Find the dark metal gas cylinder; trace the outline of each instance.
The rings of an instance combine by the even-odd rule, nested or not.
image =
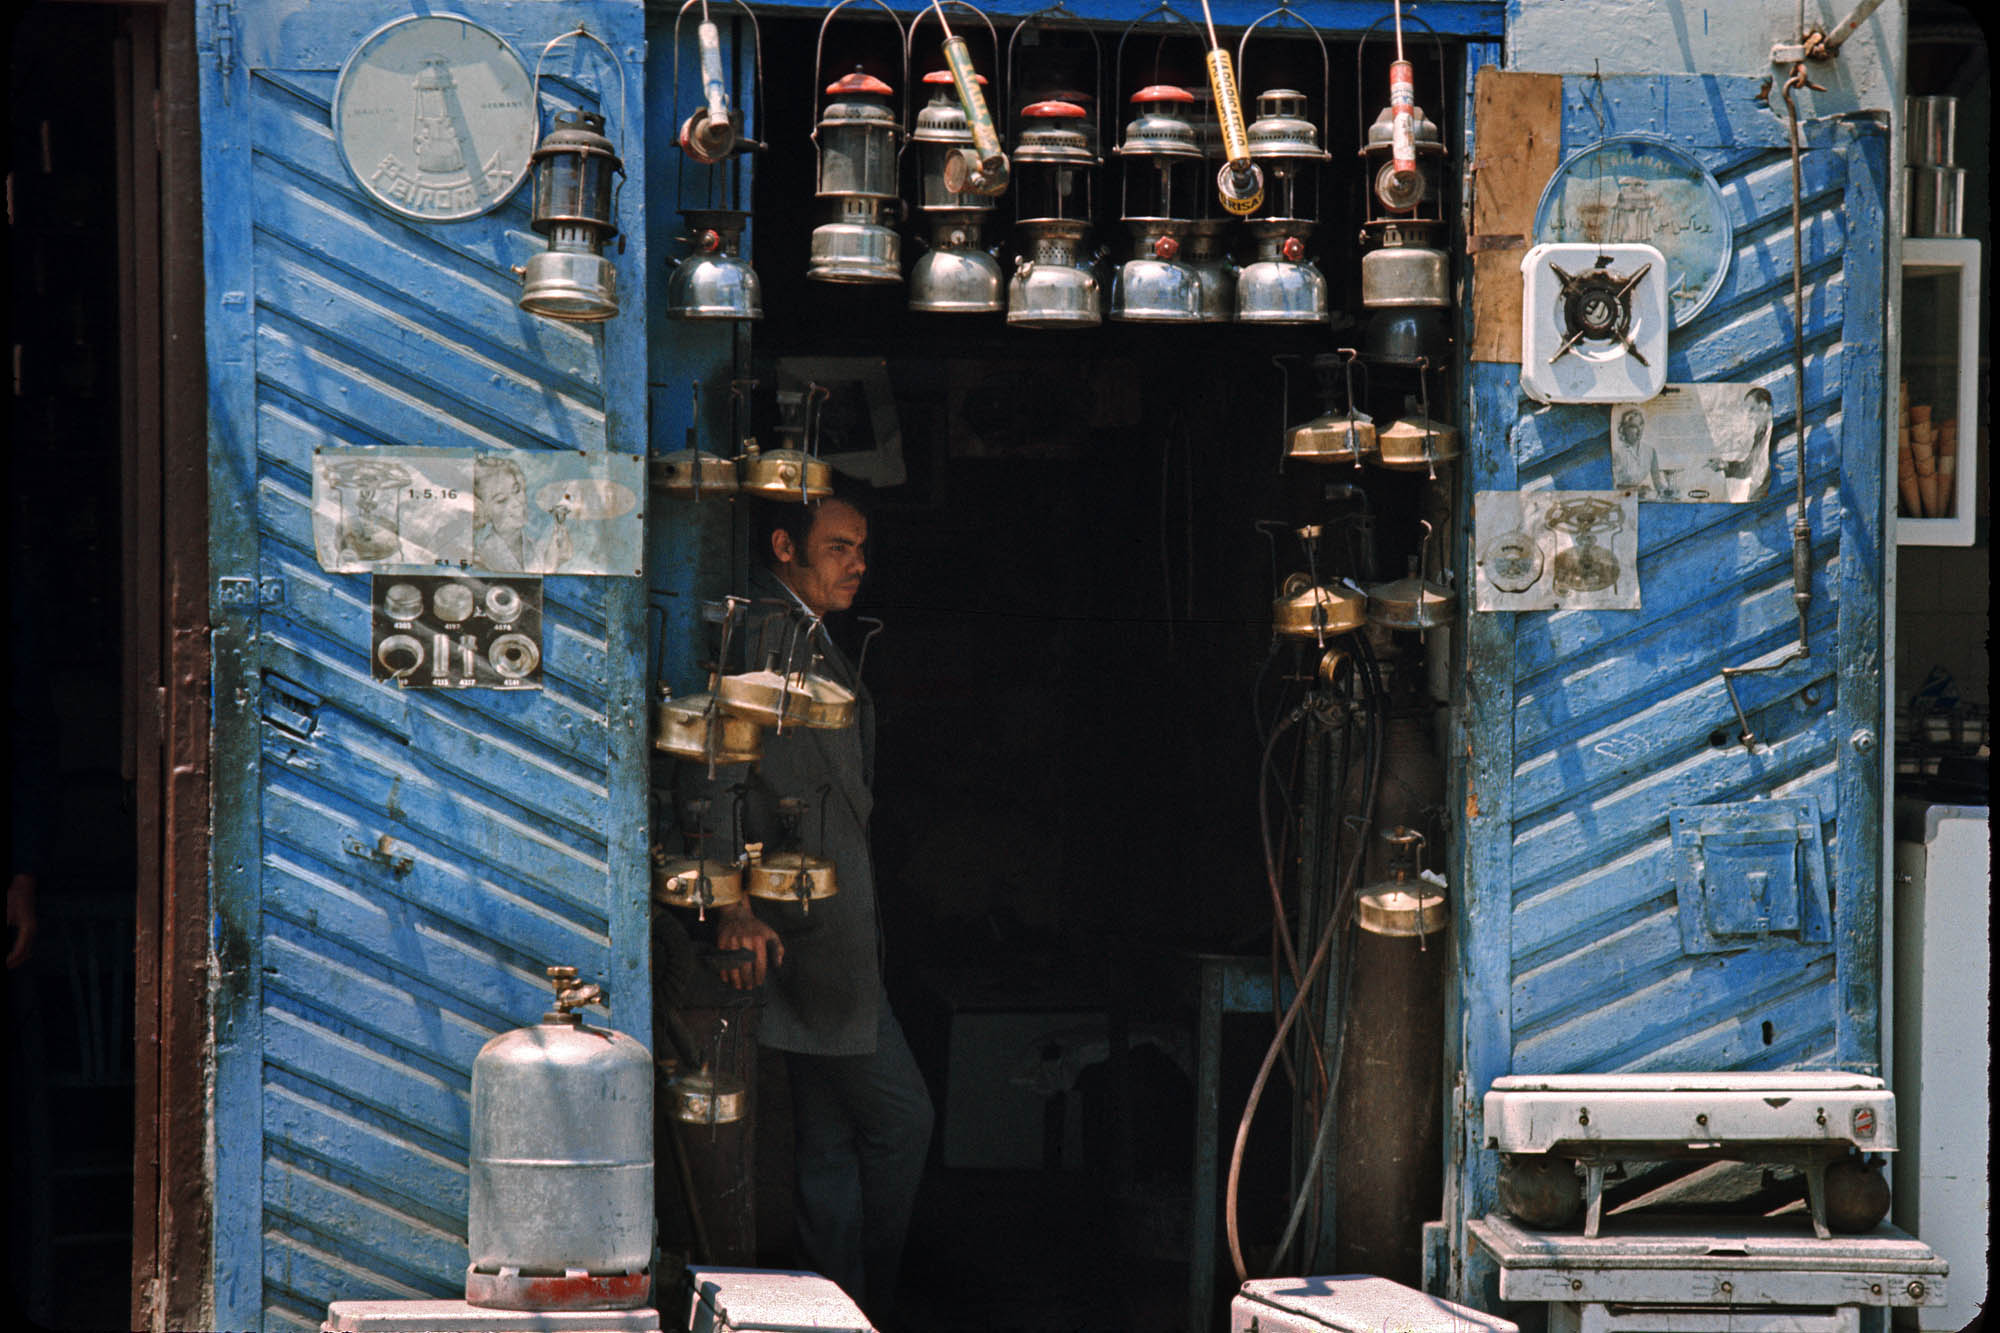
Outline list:
[[[550,967],[556,1005],[538,1024],[501,1034],[485,1044],[474,1061],[471,1083],[467,1299],[473,1305],[511,1309],[622,1309],[643,1306],[648,1296],[654,1235],[653,1059],[645,1047],[624,1033],[586,1025],[576,1010],[603,999],[599,986],[577,983],[575,968]]]

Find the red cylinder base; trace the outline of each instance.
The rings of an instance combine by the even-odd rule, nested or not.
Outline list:
[[[644,1307],[650,1291],[651,1274],[649,1269],[633,1273],[599,1274],[576,1269],[562,1274],[541,1273],[529,1274],[512,1267],[486,1272],[469,1266],[466,1277],[466,1303],[486,1308],[518,1310],[608,1310]]]

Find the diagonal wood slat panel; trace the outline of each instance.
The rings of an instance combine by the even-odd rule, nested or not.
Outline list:
[[[544,966],[567,962],[611,983],[625,1029],[648,1033],[643,991],[643,753],[633,742],[643,599],[621,579],[545,579],[542,690],[404,692],[372,679],[369,579],[324,572],[315,557],[311,508],[315,450],[390,447],[644,451],[644,352],[645,237],[628,202],[646,199],[642,143],[627,137],[626,245],[613,260],[629,307],[611,327],[565,323],[522,312],[515,266],[547,245],[529,226],[526,191],[479,218],[441,225],[408,220],[364,197],[341,157],[330,115],[340,66],[367,32],[423,9],[394,0],[332,0],[311,6],[202,7],[204,188],[216,229],[207,252],[217,571],[285,589],[223,642],[244,644],[245,679],[224,684],[234,659],[222,651],[217,688],[250,705],[251,720],[218,715],[220,768],[250,774],[217,861],[249,868],[248,879],[219,878],[224,997],[219,1001],[216,1319],[226,1327],[315,1328],[332,1299],[453,1295],[463,1290],[469,1071],[483,1042],[544,1008]],[[580,24],[613,46],[632,111],[645,105],[643,8],[594,0],[467,0],[452,7],[529,53]],[[565,57],[551,61],[538,112],[589,104],[619,74]],[[413,859],[402,874],[367,854],[388,837]]]
[[[1789,161],[1780,153],[1739,157],[1721,181],[1738,229],[1737,261],[1717,303],[1673,342],[1669,378],[1761,382],[1772,392],[1779,422],[1770,496],[1748,520],[1739,508],[1644,505],[1639,575],[1645,608],[1637,614],[1571,612],[1524,617],[1514,662],[1519,716],[1514,738],[1515,894],[1513,1013],[1517,1068],[1547,1071],[1661,1066],[1665,1051],[1758,1054],[1732,1037],[1747,1009],[1786,1005],[1787,1050],[1832,1045],[1831,946],[1807,950],[1804,969],[1776,967],[1755,952],[1696,962],[1684,957],[1665,840],[1668,809],[1726,799],[1732,786],[1749,796],[1823,766],[1832,736],[1825,712],[1767,719],[1771,749],[1734,782],[1726,770],[1745,767],[1718,667],[1788,643],[1794,625],[1789,566],[1789,500],[1798,467],[1789,445],[1797,406],[1788,364],[1791,251]],[[1826,151],[1806,154],[1807,398],[1816,421],[1809,437],[1815,546],[1813,641],[1828,645],[1835,631],[1834,585],[1840,498],[1833,485],[1839,451],[1840,331],[1844,322],[1840,159]],[[1553,408],[1530,411],[1517,431],[1520,484],[1585,490],[1606,485],[1603,410]],[[1824,708],[1836,692],[1834,656],[1824,649],[1783,676],[1785,691],[1816,690]],[[1782,941],[1771,948],[1790,961],[1799,947]]]

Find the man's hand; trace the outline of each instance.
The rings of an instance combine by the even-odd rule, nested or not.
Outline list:
[[[738,902],[717,910],[721,920],[717,935],[717,946],[721,951],[748,950],[752,961],[718,969],[725,983],[739,990],[748,990],[762,985],[769,973],[783,962],[783,944],[775,930],[756,916],[747,902]]]
[[[12,879],[7,893],[6,908],[6,923],[14,933],[14,940],[6,958],[6,966],[10,971],[25,962],[30,955],[36,934],[36,918],[35,905],[36,881],[33,875],[18,872]]]

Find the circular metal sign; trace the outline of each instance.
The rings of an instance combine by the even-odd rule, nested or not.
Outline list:
[[[1707,305],[1726,280],[1733,247],[1733,230],[1719,185],[1695,157],[1671,142],[1643,136],[1627,135],[1604,139],[1572,155],[1558,167],[1540,199],[1534,226],[1534,242],[1645,243],[1659,249],[1665,258],[1671,324],[1682,327]]]
[[[385,208],[407,218],[436,222],[470,219],[500,206],[526,178],[539,127],[532,80],[522,61],[499,35],[459,16],[415,16],[392,21],[365,38],[343,67],[332,99],[335,137],[348,169],[362,189]]]

